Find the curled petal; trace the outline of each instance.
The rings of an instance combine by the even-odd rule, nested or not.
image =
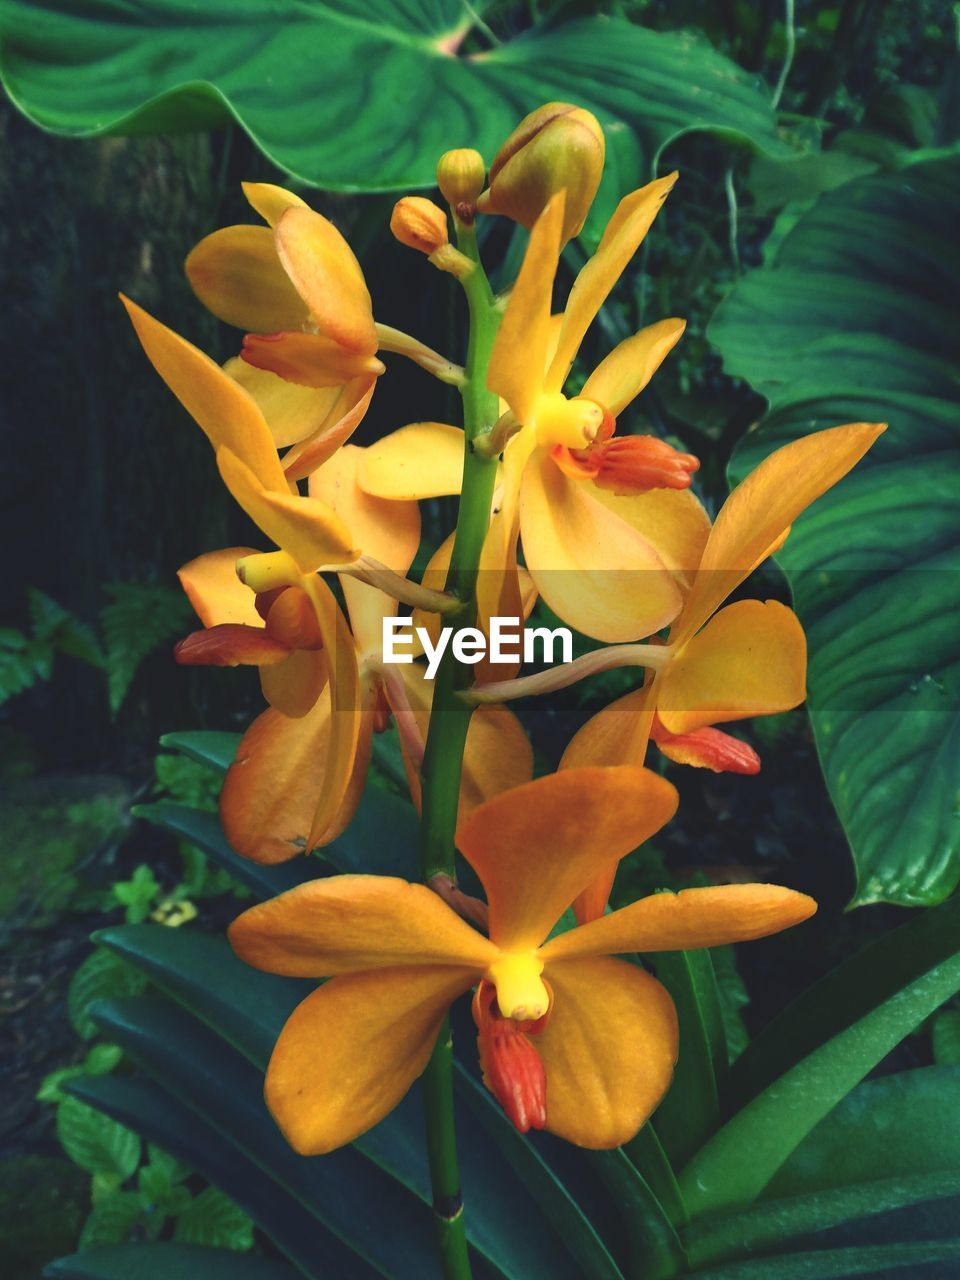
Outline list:
[[[293,192],[274,184],[243,182],[241,185],[244,195],[253,208],[272,228],[287,209],[293,207],[309,208],[305,202]]]
[[[459,917],[430,888],[393,877],[372,875],[341,875],[309,881],[246,911],[233,922],[227,934],[240,959],[259,969],[290,976],[319,977],[375,969],[416,966],[457,966],[483,972],[497,956],[494,945]]]
[[[350,438],[365,415],[370,404],[376,384],[376,378],[357,378],[340,388],[341,395],[328,416],[320,426],[285,455],[283,461],[285,475],[292,483],[305,478],[320,467]]]
[[[546,1070],[547,1130],[583,1148],[604,1149],[622,1145],[638,1132],[669,1088],[678,1049],[677,1018],[670,996],[658,981],[635,965],[603,956],[570,963],[550,963],[544,975],[555,993],[550,1015],[536,1043]]]
[[[672,817],[678,804],[676,790],[660,776],[634,767],[568,769],[508,790],[475,808],[458,829],[456,843],[482,879],[490,905],[490,935],[505,951],[538,947],[563,912],[598,872],[608,868],[651,836]]]
[[[381,375],[386,367],[372,354],[358,353],[325,335],[292,331],[245,334],[241,354],[242,360],[256,368],[273,373],[283,379],[299,386],[316,389],[335,387],[359,377]]]
[[[333,979],[300,1004],[286,1023],[272,1055],[264,1088],[267,1106],[290,1145],[302,1155],[321,1155],[351,1142],[383,1119],[401,1100],[425,1068],[450,1003],[470,987],[474,976],[469,969],[428,967],[351,974]]]
[[[178,577],[185,593],[203,625],[208,628],[221,624],[230,623],[255,627],[262,625],[256,605],[256,595],[239,580],[236,570],[237,561],[246,556],[256,554],[255,549],[247,547],[230,547],[197,557],[181,567]]]
[[[679,764],[710,769],[714,772],[727,772],[753,776],[761,770],[761,758],[749,744],[731,735],[711,727],[703,727],[680,735],[672,734],[664,728],[659,719],[655,717],[650,735],[661,752],[669,759]]]
[[[801,923],[815,913],[818,904],[806,895],[781,886],[765,884],[749,884],[687,889],[677,893],[657,893],[550,940],[541,952],[548,966],[555,960],[633,952],[644,953],[705,948],[761,938]]]
[[[289,277],[322,333],[343,347],[363,355],[373,356],[378,347],[370,297],[359,263],[341,234],[329,220],[305,207],[291,207],[280,216],[275,227],[275,240],[279,257]]]
[[[271,637],[262,626],[225,623],[192,633],[175,645],[174,654],[177,664],[206,666],[271,665],[282,664],[290,655],[289,647]]]
[[[191,286],[200,300],[218,319],[243,330],[265,332],[300,328],[308,319],[307,308],[288,278],[278,258],[272,234],[267,227],[239,225],[217,230],[200,241],[185,260],[185,270]]]
[[[278,449],[301,442],[330,420],[343,398],[344,388],[340,385],[324,388],[303,387],[283,379],[271,372],[257,368],[239,357],[234,357],[224,365],[225,371],[250,393],[260,407]]]

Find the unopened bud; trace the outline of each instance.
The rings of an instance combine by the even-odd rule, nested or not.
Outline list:
[[[490,185],[477,202],[478,212],[502,214],[530,229],[552,196],[560,190],[567,190],[563,236],[564,243],[580,231],[598,188],[603,168],[605,149],[604,135],[598,121],[589,111],[564,103],[549,103],[534,111],[521,122],[500,149],[490,170]]]
[[[403,244],[427,255],[433,254],[449,242],[447,215],[433,202],[423,197],[409,196],[399,200],[394,207],[390,222],[390,229],[395,238]]]
[[[483,188],[486,171],[483,159],[478,151],[471,149],[456,149],[446,152],[439,160],[436,173],[437,182],[442,194],[461,222],[472,223],[475,211],[476,202]]]

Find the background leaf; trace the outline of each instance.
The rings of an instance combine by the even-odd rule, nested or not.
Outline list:
[[[57,1112],[57,1135],[64,1149],[72,1160],[90,1173],[115,1181],[118,1185],[133,1174],[139,1162],[141,1150],[140,1137],[115,1121],[107,1120],[92,1108],[72,1097],[67,1097],[59,1105]]]
[[[890,428],[856,470],[802,518],[778,559],[787,572],[810,645],[809,709],[828,785],[853,850],[858,878],[854,904],[883,901],[926,906],[944,899],[960,881],[960,826],[955,809],[960,782],[960,529],[957,515],[960,469],[958,382],[960,319],[952,300],[960,289],[960,251],[955,230],[960,211],[960,160],[946,159],[914,165],[897,174],[861,178],[822,198],[783,239],[771,264],[741,278],[708,329],[729,373],[744,377],[769,401],[770,411],[733,457],[732,478],[739,479],[773,448],[818,428],[854,421],[887,421]]]

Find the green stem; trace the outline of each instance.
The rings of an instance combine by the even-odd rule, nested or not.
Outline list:
[[[477,265],[463,283],[469,307],[470,331],[464,384],[460,387],[464,412],[465,457],[458,521],[446,587],[461,601],[461,608],[443,620],[453,626],[470,626],[475,618],[478,563],[489,523],[497,463],[474,452],[472,440],[490,429],[498,416],[498,400],[486,388],[487,369],[499,319],[493,307],[493,297],[478,256],[473,228],[458,227],[460,249]],[[455,694],[470,681],[470,668],[459,665],[448,647],[437,673],[422,772],[421,871],[424,882],[441,873],[455,879],[454,840],[465,742],[472,709]],[[438,1243],[444,1280],[469,1280],[470,1270],[460,1186],[453,1109],[452,1047],[448,1022],[444,1024],[423,1079],[427,1141]]]

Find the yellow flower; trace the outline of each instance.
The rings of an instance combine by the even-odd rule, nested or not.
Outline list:
[[[611,865],[669,821],[677,806],[673,786],[645,769],[618,767],[571,770],[538,779],[486,801],[461,824],[456,842],[483,882],[489,905],[489,939],[472,929],[427,887],[388,877],[342,876],[310,882],[242,914],[230,928],[230,940],[241,959],[267,972],[330,979],[296,1009],[281,1033],[266,1075],[267,1104],[291,1145],[302,1154],[326,1153],[355,1139],[389,1114],[424,1069],[449,1004],[478,984],[478,1025],[487,1080],[515,1120],[540,1126],[580,1146],[606,1149],[628,1140],[645,1122],[669,1086],[677,1049],[677,1024],[670,996],[653,977],[615,954],[705,947],[761,937],[802,921],[817,909],[811,898],[778,886],[739,885],[654,895],[587,925],[546,940],[564,910],[603,866]],[[529,1090],[529,1050],[542,1062],[545,1094],[530,1099]],[[519,1037],[526,1039],[518,1071],[512,1069]]]
[[[577,276],[562,317],[551,318],[551,296],[560,253],[564,211],[563,192],[552,198],[536,223],[497,336],[489,368],[488,384],[510,408],[496,430],[505,440],[502,479],[480,565],[478,596],[481,616],[520,616],[516,545],[521,538],[525,562],[539,592],[561,618],[585,634],[607,641],[637,640],[669,624],[682,607],[682,571],[692,563],[706,533],[708,520],[687,486],[698,461],[650,437],[610,438],[616,416],[640,393],[683,332],[684,322],[672,318],[650,326],[618,345],[591,374],[580,395],[569,399],[561,391],[585,333],[646,233],[676,178],[671,174],[624,198],[611,218],[596,253]],[[458,491],[459,471],[453,471],[448,427],[417,423],[419,450],[398,473],[394,465],[400,442],[380,441],[376,464],[366,468],[361,482],[369,492],[385,497],[427,497]]]

